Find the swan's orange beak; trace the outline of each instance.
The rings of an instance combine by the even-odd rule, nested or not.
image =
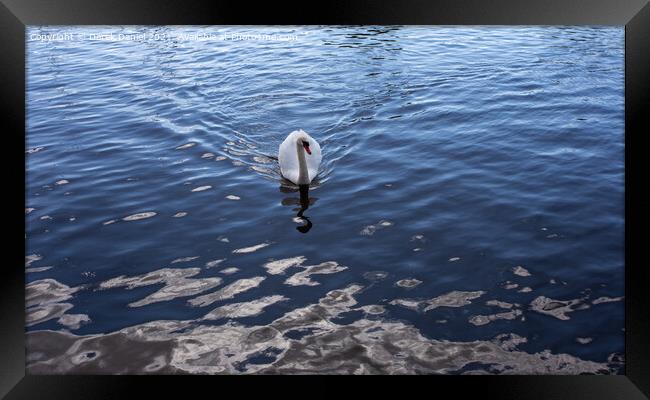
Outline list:
[[[309,143],[307,142],[303,142],[303,146],[306,152],[310,155],[311,155],[311,151],[309,147]]]

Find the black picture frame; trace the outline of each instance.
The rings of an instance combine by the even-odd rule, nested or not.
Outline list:
[[[490,398],[507,399],[643,399],[650,395],[650,313],[647,306],[646,289],[650,288],[648,253],[646,249],[649,201],[644,189],[647,184],[644,173],[647,162],[643,145],[644,121],[648,118],[650,90],[650,4],[643,0],[588,0],[566,1],[499,0],[493,1],[467,0],[414,0],[385,3],[369,1],[332,1],[320,4],[267,2],[261,3],[200,1],[186,2],[139,0],[135,1],[41,0],[2,0],[0,7],[1,58],[0,65],[1,94],[4,140],[11,139],[5,147],[3,174],[12,184],[5,193],[7,208],[5,236],[13,241],[7,245],[9,257],[0,280],[2,305],[0,316],[0,396],[9,399],[38,398],[132,398],[135,386],[156,387],[155,391],[166,395],[183,393],[185,388],[172,380],[159,377],[83,376],[25,376],[25,274],[20,250],[26,242],[19,227],[25,227],[24,208],[25,176],[20,167],[25,165],[25,29],[27,25],[145,25],[222,24],[309,25],[313,24],[484,25],[625,25],[625,277],[626,281],[625,304],[625,374],[617,376],[533,376],[471,377],[459,382],[460,377],[424,377],[423,386],[436,385],[436,392],[450,388],[455,397],[470,393]],[[320,377],[319,393],[337,389],[337,385],[323,385]],[[190,384],[211,387],[216,382],[203,380]],[[242,378],[230,378],[239,386]],[[246,393],[251,387],[238,388]],[[23,195],[17,195],[22,184]],[[385,381],[378,386],[392,385]]]

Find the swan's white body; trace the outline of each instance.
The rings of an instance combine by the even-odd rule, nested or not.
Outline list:
[[[303,130],[297,130],[288,135],[279,148],[278,159],[282,176],[294,183],[299,185],[304,184],[308,184],[316,177],[322,158],[320,145]],[[308,146],[312,154],[307,153],[301,143],[308,142]]]

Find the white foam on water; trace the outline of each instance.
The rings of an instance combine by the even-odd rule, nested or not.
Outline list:
[[[453,291],[427,301],[428,306],[424,308],[424,312],[441,307],[462,307],[471,304],[471,300],[477,299],[486,293],[485,291]]]
[[[412,288],[422,283],[423,282],[419,280],[414,278],[409,278],[411,279],[404,279],[400,280],[395,284],[399,287],[406,288]]]
[[[595,305],[605,303],[621,301],[624,299],[624,296],[616,297],[608,297],[604,296],[593,300],[591,303]]]
[[[138,213],[127,216],[121,219],[124,221],[133,221],[150,218],[158,214],[155,212],[141,212],[143,213]]]
[[[232,253],[236,254],[240,254],[251,253],[261,249],[270,245],[270,243],[262,243],[260,244],[248,247],[237,249],[232,251]]]
[[[531,276],[530,272],[528,270],[521,266],[517,266],[512,270],[513,274],[523,277],[527,277]]]
[[[300,266],[305,260],[306,262],[306,257],[302,256],[295,256],[297,257],[292,257],[278,260],[270,261],[264,264],[263,266],[267,271],[268,274],[275,275],[281,274],[285,272],[289,268],[295,266]]]
[[[194,260],[200,258],[200,256],[188,256],[190,257],[185,257],[176,259],[172,261],[171,260],[171,264],[185,262],[193,261]]]
[[[471,318],[467,321],[476,326],[481,326],[497,320],[512,320],[516,318],[522,314],[521,310],[515,309],[510,311],[489,315],[478,315],[470,317]]]
[[[218,259],[206,262],[205,265],[208,268],[212,268],[217,266],[227,259],[225,259],[225,258],[223,259]]]
[[[219,301],[233,298],[238,294],[249,290],[258,287],[267,277],[259,277],[241,279],[230,284],[215,292],[210,293],[188,300],[188,304],[195,306],[205,306],[213,303]]]
[[[316,265],[302,267],[304,271],[299,272],[286,279],[284,283],[291,286],[315,286],[320,284],[309,277],[318,274],[333,274],[348,269],[348,267],[340,265],[334,261],[328,261],[323,263]]]
[[[273,295],[271,296],[267,296],[247,302],[229,304],[216,308],[204,316],[203,319],[208,320],[216,320],[224,318],[240,318],[256,316],[262,314],[265,308],[282,301],[290,300],[288,298],[280,295]]]
[[[25,266],[28,267],[34,262],[42,259],[42,256],[39,254],[33,254],[25,257]]]
[[[359,233],[361,235],[367,236],[371,236],[375,234],[377,230],[378,230],[392,226],[394,223],[390,221],[386,220],[381,220],[375,224],[369,225],[364,227]]]
[[[589,306],[582,303],[584,299],[557,300],[543,296],[538,296],[529,305],[530,309],[539,313],[551,316],[561,320],[569,320],[570,318],[567,314],[580,309],[584,309]]]
[[[224,324],[198,324],[197,320],[181,321],[153,321],[122,329],[113,333],[78,336],[66,332],[46,331],[28,332],[27,337],[28,360],[26,367],[29,373],[75,374],[99,368],[106,373],[148,373],[159,371],[168,373],[223,374],[275,374],[320,373],[324,370],[339,374],[452,374],[461,371],[471,363],[489,364],[489,374],[612,374],[620,365],[613,353],[606,363],[583,360],[571,355],[546,350],[536,353],[527,353],[517,348],[528,340],[513,333],[498,334],[491,339],[462,342],[427,338],[415,327],[406,323],[378,318],[381,308],[374,305],[356,308],[357,302],[353,296],[363,288],[358,285],[351,285],[345,288],[330,291],[316,303],[291,310],[266,325],[247,326],[231,321]],[[285,301],[278,297],[268,296],[262,300],[226,305],[216,309],[216,316],[226,318],[230,315],[236,318],[257,313],[271,302]],[[355,310],[361,310],[372,319],[361,318],[343,326],[337,322],[340,316]],[[273,355],[267,363],[248,362],[253,358],[265,354]],[[289,339],[288,332],[305,332],[300,340]],[[52,343],[66,351],[53,350]],[[106,352],[112,352],[113,357],[105,357]],[[435,320],[441,324],[447,320]]]
[[[56,321],[60,324],[64,326],[68,329],[73,330],[79,329],[82,324],[87,324],[91,321],[88,315],[84,314],[64,314]]]
[[[182,268],[178,269],[168,268],[164,268],[141,275],[128,277],[123,275],[100,283],[100,288],[105,289],[119,287],[125,287],[129,289],[163,283],[165,285],[157,291],[140,300],[130,303],[128,307],[139,307],[158,302],[172,300],[181,297],[185,297],[195,295],[203,292],[221,284],[222,279],[218,277],[198,278],[190,278],[200,273],[200,268]]]

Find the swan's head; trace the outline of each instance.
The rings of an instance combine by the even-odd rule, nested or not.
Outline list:
[[[296,143],[297,143],[303,147],[306,152],[310,155],[313,153],[311,153],[310,144],[312,139],[307,133],[302,130],[299,130],[295,136]]]

